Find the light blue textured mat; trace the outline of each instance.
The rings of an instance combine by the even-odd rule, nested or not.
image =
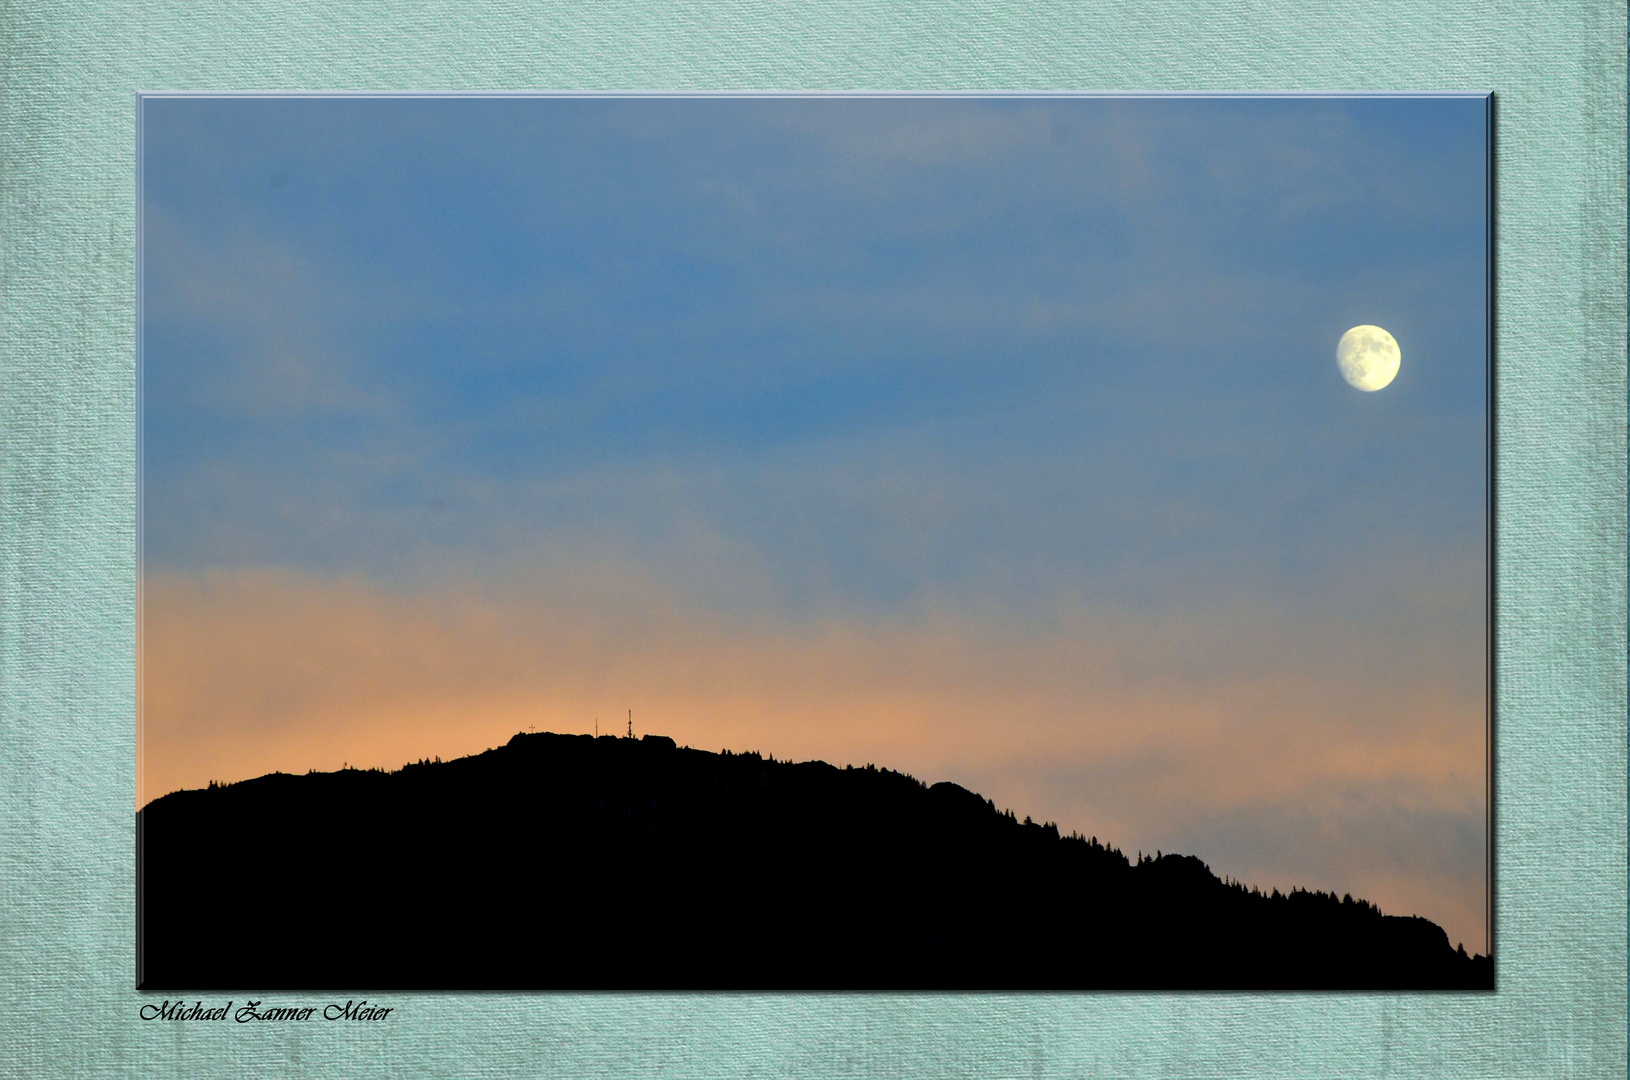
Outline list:
[[[434,0],[413,5],[36,3],[0,17],[0,1076],[609,1076],[1622,1077],[1626,1070],[1626,18],[1624,3],[1412,4],[1273,2],[1176,5],[858,2],[580,5]],[[678,89],[1493,90],[1498,94],[1497,993],[1493,995],[393,996],[387,1023],[190,1024],[141,1021],[134,984],[135,526],[135,94],[138,89]],[[277,917],[245,898],[245,920]]]

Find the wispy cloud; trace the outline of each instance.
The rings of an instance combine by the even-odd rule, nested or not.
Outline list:
[[[1470,943],[1481,942],[1481,924],[1464,921],[1481,905],[1482,676],[1462,642],[1365,622],[1270,619],[1243,607],[1156,619],[1101,610],[1064,612],[1050,624],[973,620],[950,610],[905,618],[827,618],[808,624],[707,609],[612,564],[586,564],[564,573],[513,578],[500,590],[464,583],[401,594],[365,582],[269,570],[150,576],[145,583],[145,795],[270,772],[377,765],[484,750],[520,730],[620,730],[630,708],[640,731],[662,731],[692,745],[852,763],[874,762],[975,788],[1016,810],[1131,847],[1179,849],[1204,857],[1216,870],[1275,884],[1345,889],[1443,920]]]
[[[220,415],[256,420],[346,414],[381,417],[399,409],[386,385],[367,379],[365,356],[355,340],[366,325],[391,317],[380,295],[360,295],[357,283],[338,280],[332,269],[299,245],[239,221],[229,236],[200,237],[195,229],[162,208],[152,208],[144,219],[147,348],[161,361],[153,366],[153,402],[161,416],[188,406]],[[178,348],[195,354],[198,362],[189,365],[185,384],[163,359]]]

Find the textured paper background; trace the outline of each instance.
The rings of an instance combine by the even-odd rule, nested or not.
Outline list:
[[[1157,1076],[1622,1077],[1626,1070],[1626,16],[1624,3],[1394,3],[1275,0],[1178,5],[1098,2],[1038,9],[1016,0],[934,3],[863,0],[561,4],[466,0],[347,6],[300,1],[170,5],[36,0],[0,14],[0,1076],[797,1076]],[[136,474],[134,123],[136,89],[694,89],[1444,90],[1498,93],[1497,469],[1498,991],[1495,995],[396,996],[388,1024],[267,1026],[142,1023],[133,986]]]

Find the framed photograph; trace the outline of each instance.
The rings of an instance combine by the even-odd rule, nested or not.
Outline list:
[[[141,100],[142,683],[139,940],[143,989],[1488,990],[1489,173],[1487,97],[742,96],[437,98],[156,96]],[[232,899],[246,895],[278,915],[246,923]]]
[[[1626,6],[1562,1],[1501,22],[1483,5],[1165,7],[858,5],[561,8],[434,1],[405,8],[18,8],[0,41],[0,983],[0,1074],[26,1076],[610,1076],[1623,1077],[1626,1061]],[[699,942],[682,879],[623,895],[606,879],[527,899],[525,913],[470,902],[499,833],[453,851],[453,824],[324,814],[321,798],[281,820],[239,812],[280,785],[337,799],[423,783],[461,813],[522,833],[488,765],[551,762],[558,792],[695,765],[772,790],[851,791],[850,821],[803,820],[869,838],[870,881],[902,886],[973,864],[990,872],[933,893],[865,930],[876,953],[761,932],[774,914],[743,905],[723,942]],[[1353,159],[1352,139],[1401,130],[1376,118],[1388,98],[1486,109],[1486,339],[1485,390],[1485,639],[1486,767],[1456,740],[1477,680],[1432,699],[1423,675],[1460,647],[1411,621],[1467,579],[1417,562],[1459,517],[1458,486],[1389,533],[1355,531],[1437,476],[1459,475],[1442,362],[1469,352],[1452,274],[1460,248],[1427,205],[1447,187],[1376,193],[1375,178],[1448,153],[1449,128],[1421,126],[1382,157]],[[322,843],[347,888],[418,835],[424,892],[360,907],[203,885],[231,912],[139,909],[139,818],[180,791],[199,831],[287,856],[293,883]],[[506,104],[698,108],[728,91],[737,107],[875,105],[872,140],[807,121],[769,153],[763,114],[685,142],[657,127],[641,137],[669,158],[571,174],[541,151],[542,124],[494,119]],[[1378,936],[1372,990],[1283,977],[1247,988],[1239,965],[1201,971],[1188,946],[1220,949],[1219,896],[1239,912],[1292,912],[1307,923],[1235,922],[1249,941],[1330,941],[1333,927],[1433,927],[1461,971],[1492,972],[1493,989],[1403,988]],[[972,933],[956,912],[1086,870],[1119,884],[1075,911],[1024,904],[982,924],[1071,958],[1059,928],[1100,916],[1099,988],[980,968],[977,948],[935,971],[919,965],[937,934]],[[951,118],[890,144],[882,106],[1024,112],[1114,100],[1130,111],[973,151],[990,125]],[[538,987],[464,971],[447,915],[491,958],[495,940],[528,963],[652,943],[658,953]],[[1345,382],[1337,349],[1353,328],[1381,328],[1399,348],[1392,383],[1371,392]],[[1202,311],[1219,339],[1253,341],[1154,389],[1194,324],[1138,319],[1140,309]],[[255,940],[293,924],[341,942],[329,959],[376,975],[303,975]],[[163,974],[149,929],[188,917],[234,952]],[[1364,189],[1394,208],[1321,262],[1314,248],[1338,201]],[[1076,156],[1081,200],[1146,209],[1138,234],[1075,216],[1046,155]],[[1244,119],[1263,98],[1333,118],[1298,146]],[[1322,730],[1241,703],[1290,671],[1293,703],[1331,705]],[[750,846],[804,876],[796,902],[835,925],[846,882]],[[1024,256],[1098,244],[1100,276],[1042,275]],[[1332,612],[1394,619],[1346,667]],[[1183,149],[1218,172],[1160,218]],[[1173,491],[1210,513],[1278,474],[1250,517],[1181,515]],[[1276,217],[1247,197],[1334,165]],[[758,964],[704,987],[676,950]],[[1162,240],[1172,274],[1131,278],[1137,238]],[[774,324],[828,345],[825,366],[799,369]],[[591,125],[570,156],[605,167],[617,144]],[[473,110],[434,129],[408,106],[435,97]],[[168,180],[155,172],[158,106],[173,105]],[[586,215],[548,218],[536,193],[575,190]],[[790,146],[852,164],[850,174],[789,167]],[[1137,364],[1103,361],[1128,326],[1145,329]],[[1256,220],[1232,245],[1182,224]],[[1304,458],[1267,469],[1290,427],[1305,434]],[[1157,107],[1212,102],[1209,117],[1156,122]],[[1298,487],[1349,447],[1352,476]],[[236,102],[306,114],[180,115]],[[1184,718],[1182,740],[1113,716]],[[481,377],[435,383],[438,350]],[[340,96],[380,125],[319,113]],[[559,917],[554,954],[533,919],[543,906]],[[1340,278],[1351,309],[1310,303]],[[457,804],[448,777],[494,798]],[[484,288],[477,266],[532,293]],[[828,197],[842,180],[858,195],[842,214]],[[1176,913],[1187,939],[1147,936]],[[380,965],[380,925],[405,934]],[[1039,300],[1004,312],[978,295]],[[585,352],[586,327],[619,348]],[[1234,604],[1232,637],[1208,629]],[[1230,293],[1224,263],[1252,271]],[[402,919],[445,902],[423,929]]]

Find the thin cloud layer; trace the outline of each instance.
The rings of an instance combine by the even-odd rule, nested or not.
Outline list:
[[[1154,621],[1123,613],[1064,611],[1048,626],[1006,624],[942,612],[901,619],[830,619],[798,624],[722,615],[605,565],[551,578],[513,579],[501,593],[460,583],[405,595],[366,583],[269,569],[154,575],[145,582],[144,796],[271,772],[381,765],[482,751],[525,729],[620,733],[632,708],[636,732],[656,731],[701,748],[757,749],[784,758],[884,764],[930,780],[953,779],[1014,809],[1121,845],[1196,853],[1221,872],[1271,885],[1337,888],[1440,920],[1475,947],[1481,940],[1483,732],[1480,664],[1461,662],[1467,644],[1343,623],[1272,625],[1250,610],[1203,612]]]

